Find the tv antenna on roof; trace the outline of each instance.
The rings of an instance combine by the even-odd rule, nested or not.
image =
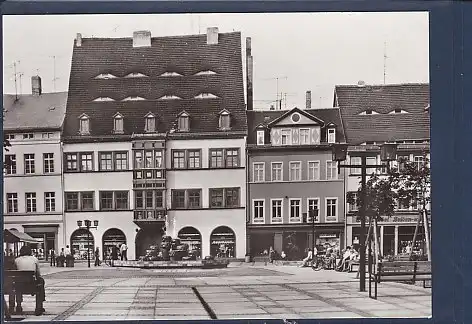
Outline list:
[[[54,92],[56,92],[56,82],[59,78],[56,77],[56,56],[54,55],[50,57],[53,59],[53,80],[52,78]]]
[[[385,40],[384,45],[384,65],[383,78],[383,82],[385,86],[386,83],[386,72],[387,56],[387,43]]]
[[[20,62],[19,59],[18,61],[14,61],[12,65],[13,65],[14,73],[15,91],[15,101],[19,100],[18,99],[18,78],[20,78],[20,90],[21,88],[21,77],[23,74],[17,72],[17,64],[21,63]]]

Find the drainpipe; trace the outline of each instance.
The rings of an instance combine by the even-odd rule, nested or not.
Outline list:
[[[247,244],[249,242],[250,243],[250,239],[248,240],[249,234],[248,231],[248,225],[250,222],[250,214],[249,212],[251,207],[250,200],[250,187],[249,180],[250,182],[249,173],[249,151],[247,147],[247,137],[246,139],[246,152],[245,161],[246,181],[246,209],[245,207],[246,212],[246,253],[250,253],[250,244]]]
[[[64,245],[68,245],[66,243],[67,239],[66,228],[65,205],[66,204],[65,197],[65,189],[64,182],[65,184],[64,167],[64,148],[63,146],[64,144],[62,140],[59,141],[60,149],[60,157],[61,165],[60,163],[61,177],[61,184],[62,206],[62,211],[63,233],[63,239]],[[60,251],[60,247],[58,246],[56,248],[55,246],[55,251]]]

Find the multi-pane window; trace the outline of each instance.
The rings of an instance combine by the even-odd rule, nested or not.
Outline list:
[[[333,180],[337,179],[338,174],[337,165],[336,161],[327,161],[326,164],[326,180]]]
[[[190,116],[182,114],[184,115],[179,116],[178,121],[178,130],[181,131],[189,131],[189,117]]]
[[[235,168],[240,166],[240,159],[239,152],[240,152],[238,148],[228,148],[224,149],[209,149],[210,155],[210,168]]]
[[[177,209],[181,209],[185,208],[185,199],[186,191],[184,190],[172,190],[172,208]]]
[[[93,153],[82,153],[80,154],[81,164],[81,170],[82,172],[87,171],[93,171]]]
[[[34,174],[35,172],[35,155],[33,154],[24,154],[24,162],[25,174]]]
[[[26,202],[26,212],[36,212],[37,210],[36,193],[34,192],[27,192],[26,194],[25,192]]]
[[[289,180],[292,181],[301,181],[301,162],[297,162],[290,162],[289,165]]]
[[[113,210],[113,192],[111,191],[101,191],[99,194],[100,206],[100,210]]]
[[[46,192],[44,193],[45,199],[45,211],[48,212],[54,212],[55,210],[55,192]]]
[[[326,201],[326,221],[329,222],[333,222],[337,221],[337,198],[327,198]]]
[[[372,165],[376,165],[377,163],[377,157],[366,157],[366,164],[367,166]],[[367,168],[366,172],[368,176],[369,175],[373,175],[371,174],[376,173],[377,169],[375,167],[373,168]]]
[[[335,128],[329,128],[327,134],[327,142],[330,143],[335,143],[336,139],[335,132],[336,131]]]
[[[25,133],[27,134],[23,134],[23,139],[32,139],[34,138],[34,134],[32,133]]]
[[[271,181],[283,181],[283,162],[272,162],[271,165]]]
[[[361,157],[350,157],[350,164],[353,165],[361,165]],[[350,170],[350,174],[352,175],[356,175],[361,174],[361,169],[359,168],[351,168]]]
[[[77,192],[66,192],[65,195],[65,210],[68,211],[75,211],[79,210],[79,193]]]
[[[111,152],[103,152],[99,153],[99,165],[100,171],[109,171],[113,170],[113,153]]]
[[[137,209],[144,209],[144,192],[142,191],[134,191],[135,202],[135,206],[133,206]]]
[[[303,145],[310,144],[309,133],[310,130],[308,129],[300,129],[300,144]]]
[[[128,168],[128,156],[127,152],[115,152],[115,170],[127,170]]]
[[[357,201],[358,193],[356,192],[351,192],[350,194],[352,198],[352,202],[349,202],[348,205],[348,211],[350,212],[357,211],[358,209]]]
[[[224,162],[223,158],[224,150],[222,149],[211,149],[210,152],[210,167],[213,168],[220,168],[224,167]]]
[[[291,145],[291,137],[292,131],[288,129],[289,130],[283,129],[285,130],[281,130],[281,139],[282,145]]]
[[[213,188],[209,190],[210,202],[210,208],[217,208],[222,207],[231,208],[240,207],[240,188]]]
[[[185,151],[183,150],[176,150],[172,151],[172,167],[175,169],[184,169],[185,167]]]
[[[162,168],[163,151],[160,148],[155,150],[134,150],[134,169],[153,168]],[[127,161],[127,152],[116,152],[115,157],[116,163],[121,163],[121,167],[125,167],[124,163],[125,155],[126,153],[126,168],[128,168]]]
[[[307,220],[308,222],[312,222],[310,214],[311,209],[312,210],[314,210],[315,216],[315,222],[318,222],[319,220],[319,202],[318,198],[308,198],[307,201],[307,213],[308,217]]]
[[[145,151],[145,168],[152,168],[153,166],[153,151]]]
[[[289,204],[290,202],[290,215],[289,213],[290,220],[291,222],[296,221],[300,221],[301,213],[301,199],[290,199]]]
[[[115,206],[114,206],[116,210],[125,210],[129,209],[129,205],[128,202],[129,195],[128,191],[115,191],[114,194],[114,202]]]
[[[124,132],[123,123],[123,117],[120,115],[116,115],[114,119],[114,132],[118,134],[122,134]]]
[[[154,116],[147,116],[145,120],[145,132],[155,132],[156,130],[156,120]]]
[[[84,135],[89,134],[90,134],[90,125],[89,118],[86,116],[84,116],[80,118],[79,133]]]
[[[94,193],[93,191],[91,192],[82,192],[80,193],[81,203],[81,210],[93,210],[94,208]]]
[[[282,222],[282,216],[283,200],[281,199],[275,199],[271,200],[271,221],[274,222]]]
[[[163,208],[164,206],[164,192],[161,190],[154,190],[155,206],[153,207],[158,208]]]
[[[17,172],[17,166],[16,159],[16,155],[12,154],[7,154],[9,155],[5,155],[6,174],[16,174]]]
[[[158,209],[163,208],[163,190],[134,190],[135,204],[135,209],[152,209],[156,208]]]
[[[201,206],[201,190],[199,189],[190,189],[192,190],[187,190],[187,207],[190,208],[200,208]]]
[[[417,169],[418,170],[422,170],[420,169],[424,166],[425,162],[425,157],[423,156],[414,156],[414,162]]]
[[[258,130],[257,133],[257,145],[264,145],[265,143],[265,134],[264,130]]]
[[[309,161],[308,164],[308,180],[320,180],[320,161]]]
[[[144,165],[143,162],[143,152],[141,151],[135,151],[134,154],[134,168],[137,169],[142,169]]]
[[[257,162],[253,163],[253,181],[256,182],[264,182],[265,180],[265,163],[263,162]]]
[[[189,150],[187,151],[188,157],[188,168],[192,168],[192,169],[201,167],[201,151],[199,150]]]
[[[153,192],[152,190],[149,190],[145,191],[145,208],[148,209],[154,208],[153,207],[154,202],[153,195],[154,197]]]
[[[44,153],[43,156],[43,161],[44,173],[53,173],[54,171],[54,154],[52,153]]]
[[[66,166],[66,171],[78,171],[78,153],[67,153],[65,154]]]
[[[7,193],[7,212],[10,213],[14,213],[18,212],[18,194],[16,193]]]
[[[42,138],[53,138],[54,136],[54,134],[49,132],[50,133],[44,133],[40,134],[42,135]]]
[[[258,200],[260,199],[256,200],[253,200],[253,222],[257,223],[264,222],[264,205],[265,201],[263,200]]]

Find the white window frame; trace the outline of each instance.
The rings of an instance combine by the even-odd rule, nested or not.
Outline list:
[[[10,214],[13,213],[18,213],[19,211],[19,200],[18,193],[14,192],[11,192],[6,194],[6,213]],[[8,207],[11,202],[12,210],[10,211]],[[16,202],[16,206],[15,204]]]
[[[320,160],[315,160],[313,161],[307,161],[307,180],[312,181],[316,181],[320,180],[321,176],[320,171],[321,173],[321,165]],[[318,168],[314,168],[315,172],[317,170],[316,174],[314,171],[313,176],[314,174],[314,178],[310,178],[310,164],[312,163],[317,164],[317,167]]]
[[[301,181],[302,179],[302,165],[301,161],[290,161],[289,164],[289,181]],[[299,179],[292,179],[292,165],[296,165],[297,163],[299,166],[299,173],[300,175]]]
[[[308,197],[306,200],[306,207],[307,219],[308,223],[312,223],[309,213],[310,207],[309,201],[311,200],[315,200],[317,201],[318,211],[318,219],[314,221],[316,222],[314,223],[320,223],[321,215],[320,197]]]
[[[265,131],[263,130],[257,130],[256,135],[256,136],[257,142],[256,140],[257,145],[265,145]]]
[[[265,162],[253,162],[253,181],[254,183],[265,182]],[[256,166],[262,166],[262,179],[256,178]]]
[[[347,206],[346,206],[348,214],[350,212],[355,212],[359,210],[359,206],[357,204],[357,198],[358,192],[356,191],[352,192],[351,192],[354,196],[354,204],[352,204],[348,202],[346,202]],[[353,208],[355,209],[351,209],[351,206],[355,207]]]
[[[273,224],[279,224],[283,223],[283,219],[284,203],[284,199],[282,198],[272,198],[274,199],[270,199],[270,223]],[[273,202],[275,202],[276,201],[280,201],[281,203],[281,209],[280,218],[276,217],[274,217],[273,212]]]
[[[420,164],[425,164],[426,162],[426,160],[424,156],[420,155],[414,155],[413,157],[413,161],[415,164],[417,168],[418,171],[420,168]],[[422,161],[417,161],[420,160]]]
[[[90,120],[88,116],[81,116],[79,120],[79,133],[82,135],[89,135],[90,133]]]
[[[145,117],[145,132],[147,133],[151,133],[156,132],[156,117],[153,115],[149,115]]]
[[[289,223],[302,223],[302,199],[300,198],[289,198]],[[298,217],[293,217],[292,216],[291,209],[292,205],[292,201],[298,201],[299,203],[299,213]],[[297,219],[298,218],[298,221]]]
[[[54,157],[54,153],[47,153],[43,153],[43,172],[44,174],[53,173],[55,172]],[[47,156],[50,154],[53,156],[51,157]]]
[[[376,165],[379,164],[378,161],[378,156],[372,157],[371,155],[370,157],[366,157],[366,165],[367,167],[366,172],[367,176],[371,175],[372,173],[376,174],[380,172],[379,171],[377,168],[373,167],[369,168],[368,166],[372,165]],[[368,161],[373,161],[374,158],[375,160],[375,162],[370,162]],[[373,164],[368,164],[371,163]]]
[[[123,116],[119,115],[118,115],[114,117],[114,133],[117,134],[123,134],[124,132],[124,120]]]
[[[38,212],[37,196],[36,192],[25,192],[25,212],[28,213],[34,213]],[[31,206],[31,210],[29,210],[28,206],[28,202],[30,202]]]
[[[326,162],[326,180],[330,181],[331,180],[338,180],[338,175],[336,161],[328,160]],[[333,172],[334,169],[334,174],[335,175],[331,174],[332,176],[333,177],[329,178],[329,173],[327,172]],[[334,163],[334,168],[332,165],[331,169],[328,165],[331,163]]]
[[[281,134],[280,141],[281,145],[291,145],[292,143],[292,130],[290,129],[283,129],[281,130]],[[287,143],[284,144],[283,141],[284,136],[287,136]],[[284,134],[285,133],[287,134]]]
[[[330,143],[336,143],[336,130],[333,126],[332,128],[328,128],[327,133],[327,142]]]
[[[283,163],[281,160],[280,162],[274,161],[276,162],[271,162],[271,181],[274,182],[279,182],[283,181]],[[274,179],[274,164],[280,164],[280,180]]]
[[[301,146],[302,145],[309,145],[310,143],[310,129],[308,128],[300,128],[299,132],[300,142],[299,140]],[[307,141],[306,142],[302,141],[302,131],[307,131],[307,139],[306,137]]]
[[[260,224],[261,223],[265,223],[265,199],[252,199],[252,223]],[[255,214],[256,202],[260,203],[261,201],[262,203],[262,218],[255,218]],[[260,206],[257,207],[260,208]]]
[[[324,213],[326,223],[334,223],[338,222],[339,216],[339,198],[337,197],[325,197],[325,213]],[[329,220],[328,217],[328,200],[336,200],[336,210],[335,208],[336,215],[336,219],[334,220]]]
[[[357,175],[355,176],[361,175],[361,170],[362,158],[358,156],[350,156],[349,159],[351,165],[359,165],[359,168],[350,168],[350,175]]]
[[[45,203],[44,210],[46,212],[55,212],[56,210],[56,197],[55,192],[44,192],[44,199]],[[49,208],[51,210],[46,210]],[[52,196],[50,195],[51,193],[52,195]],[[53,207],[55,208],[50,208]]]

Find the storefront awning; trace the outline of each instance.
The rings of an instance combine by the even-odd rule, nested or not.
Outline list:
[[[32,237],[27,234],[14,229],[5,229],[4,232],[4,242],[9,243],[16,243],[20,242],[36,244],[41,242],[43,240],[36,239]]]

